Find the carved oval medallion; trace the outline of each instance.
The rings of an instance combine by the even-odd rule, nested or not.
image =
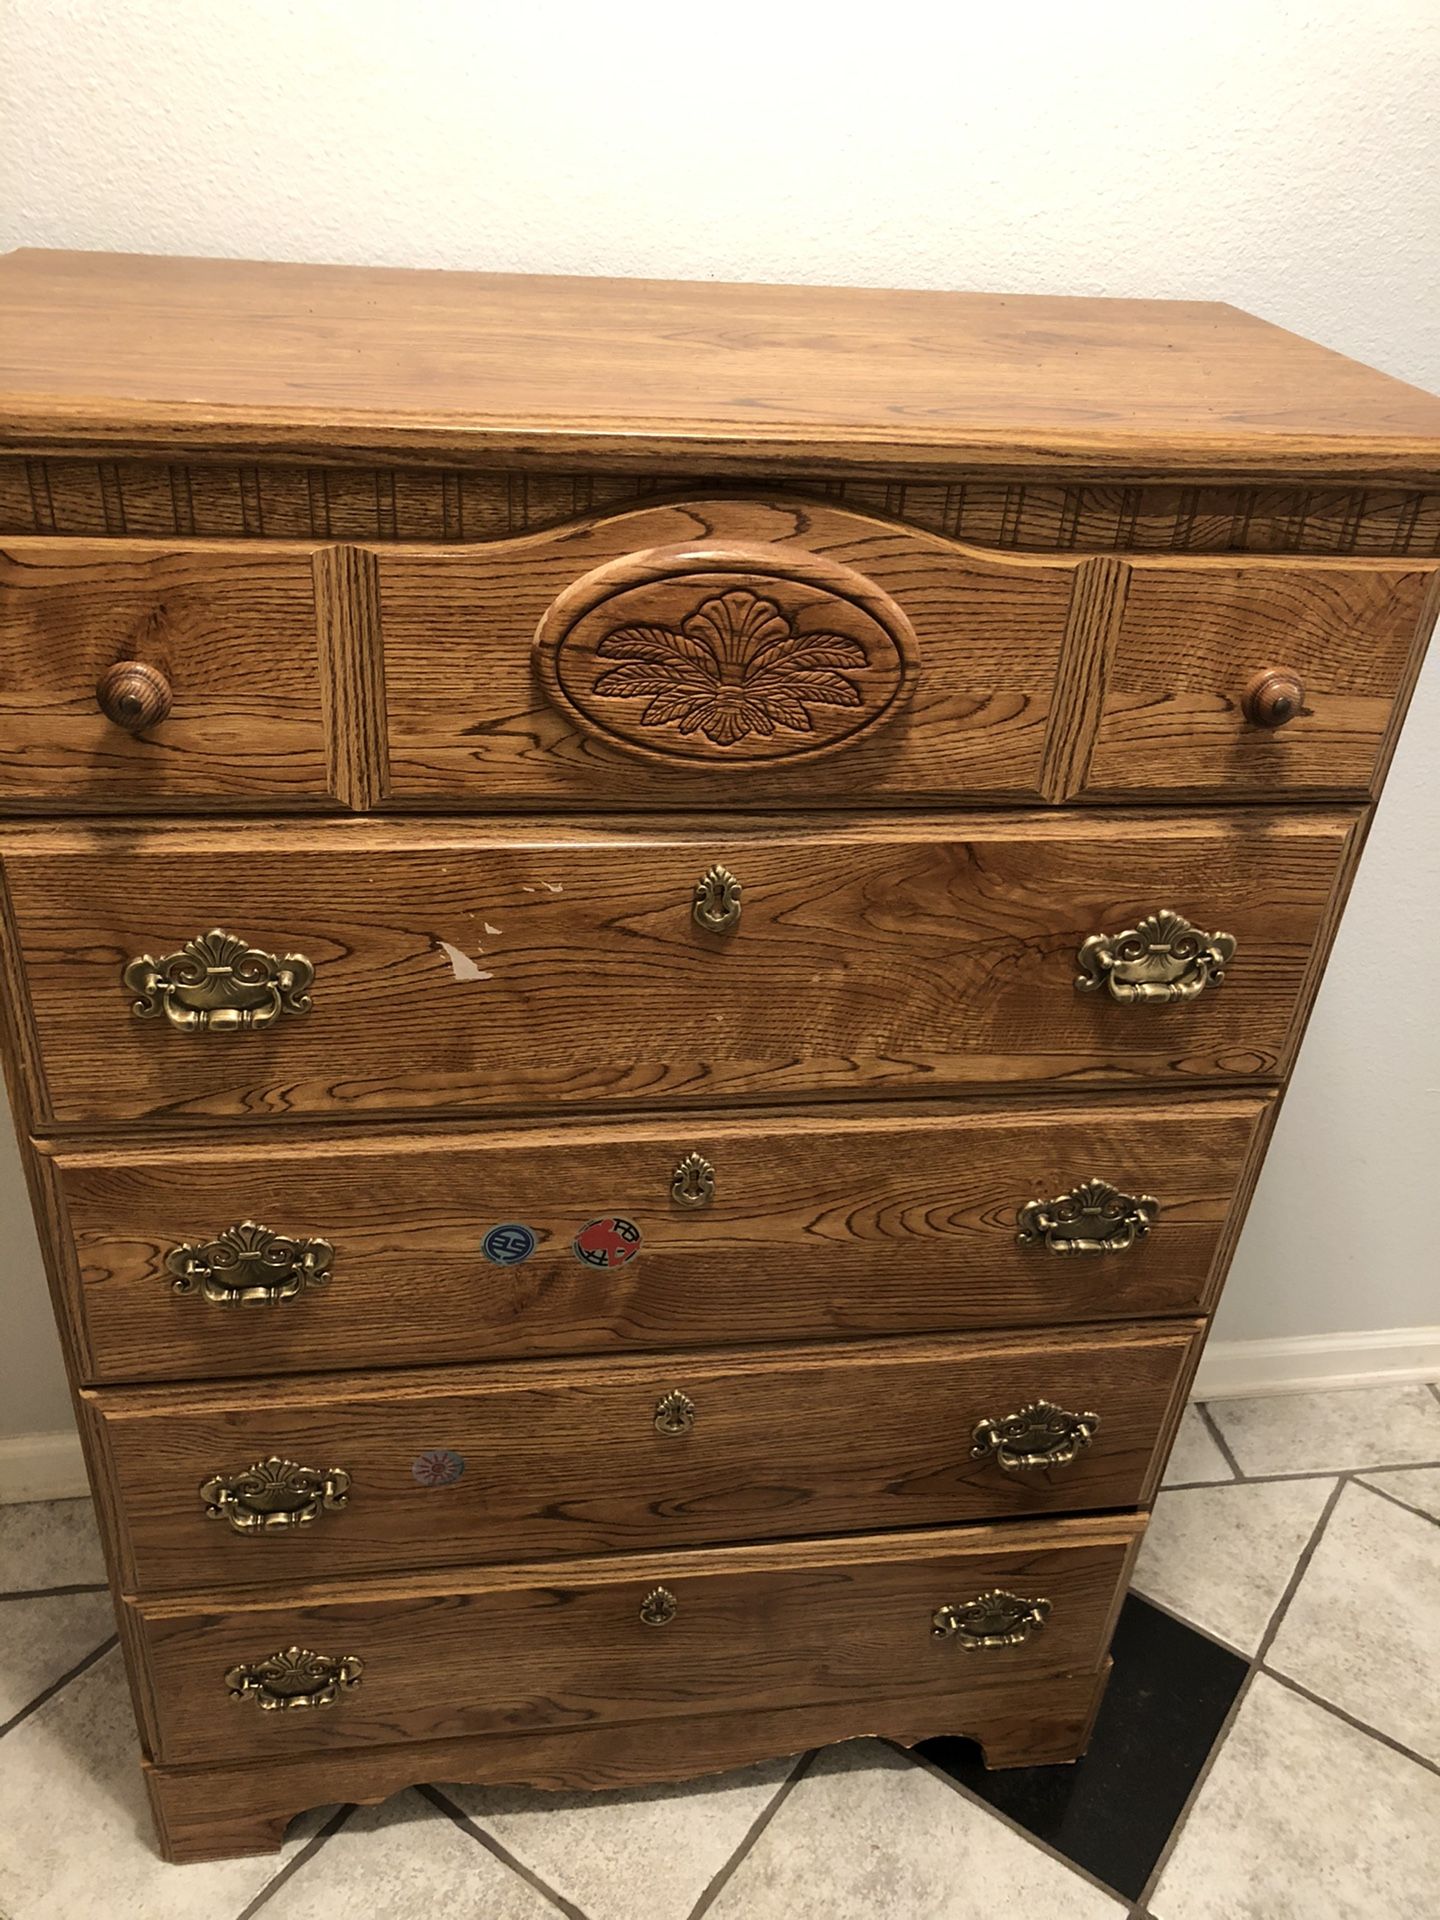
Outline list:
[[[676,765],[711,768],[809,758],[851,745],[897,714],[913,691],[919,667],[915,636],[905,613],[883,590],[852,569],[795,547],[716,545],[651,549],[602,565],[561,594],[542,617],[535,641],[536,663],[549,698],[589,734],[619,748]]]

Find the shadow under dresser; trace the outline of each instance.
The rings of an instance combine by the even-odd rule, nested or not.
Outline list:
[[[0,921],[10,1087],[103,1532],[161,1846],[179,1861],[274,1849],[297,1811],[438,1779],[591,1787],[679,1778],[862,1734],[974,1737],[993,1767],[1075,1759],[1104,1688],[1112,1628],[1440,600],[1440,402],[1225,306],[448,274],[23,252],[0,260]]]

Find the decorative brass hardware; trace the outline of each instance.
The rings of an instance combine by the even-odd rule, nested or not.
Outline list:
[[[1033,1632],[1042,1631],[1051,1610],[1051,1603],[1047,1598],[1025,1599],[998,1588],[956,1605],[941,1606],[932,1616],[932,1636],[954,1640],[967,1650],[988,1650],[1023,1644]]]
[[[264,1711],[328,1707],[334,1703],[341,1689],[359,1685],[364,1670],[362,1661],[355,1656],[333,1657],[295,1646],[274,1653],[255,1662],[238,1665],[225,1674],[225,1683],[234,1699],[254,1698]]]
[[[981,1420],[973,1431],[972,1459],[984,1459],[993,1455],[1002,1469],[1010,1473],[1068,1465],[1090,1444],[1100,1423],[1100,1415],[1090,1412],[1074,1414],[1043,1399],[997,1421]]]
[[[1159,1204],[1153,1197],[1124,1194],[1102,1180],[1092,1179],[1053,1200],[1032,1200],[1019,1209],[1017,1243],[1022,1246],[1047,1246],[1053,1253],[1089,1255],[1122,1252],[1147,1235],[1158,1216]]]
[[[1252,725],[1271,730],[1284,726],[1304,711],[1305,683],[1298,675],[1287,669],[1269,668],[1261,671],[1249,682],[1242,696],[1241,706],[1246,720]]]
[[[1195,999],[1208,985],[1220,985],[1237,946],[1234,937],[1225,933],[1203,933],[1171,910],[1165,909],[1141,921],[1137,927],[1114,936],[1099,934],[1088,937],[1079,950],[1076,988],[1082,992],[1107,991],[1111,999],[1122,1004],[1167,1004]]]
[[[225,1229],[209,1242],[180,1244],[166,1255],[166,1267],[173,1276],[172,1291],[183,1296],[199,1291],[206,1300],[216,1304],[273,1303],[293,1297],[305,1286],[320,1287],[328,1284],[335,1249],[324,1238],[293,1238],[276,1234],[266,1226],[247,1220]]]
[[[673,1436],[688,1433],[693,1428],[695,1419],[695,1407],[693,1401],[682,1391],[670,1390],[656,1404],[653,1420],[656,1430],[665,1435]]]
[[[237,1474],[219,1474],[202,1484],[198,1492],[208,1517],[226,1520],[232,1529],[241,1533],[274,1533],[307,1525],[326,1510],[337,1511],[346,1506],[351,1475],[337,1467],[322,1471],[277,1456],[255,1463]]]
[[[671,1591],[662,1586],[653,1590],[642,1602],[639,1611],[640,1620],[649,1627],[661,1627],[673,1621],[678,1611],[678,1601]]]
[[[713,1201],[716,1183],[715,1169],[711,1162],[698,1152],[691,1151],[682,1158],[673,1171],[670,1190],[672,1201],[682,1206],[697,1208],[707,1206]]]
[[[693,894],[692,915],[695,924],[704,931],[719,934],[730,933],[740,922],[742,885],[726,867],[716,864],[696,883]]]
[[[245,940],[214,928],[157,961],[149,953],[130,960],[122,971],[124,989],[137,996],[131,1009],[137,1019],[165,1018],[171,1026],[186,1031],[231,1031],[268,1028],[286,1014],[301,1015],[311,1010],[308,989],[315,975],[312,963],[301,954],[278,956],[250,947]]]
[[[173,701],[170,681],[159,668],[140,660],[124,660],[111,665],[100,678],[96,688],[97,703],[106,720],[128,732],[138,734],[158,724],[167,717]]]

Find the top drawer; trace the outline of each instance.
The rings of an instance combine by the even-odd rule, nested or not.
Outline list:
[[[534,536],[454,547],[340,547],[273,541],[14,540],[0,555],[0,808],[176,810],[190,806],[678,806],[1207,799],[1348,799],[1371,792],[1413,662],[1436,567],[1391,562],[990,554],[917,529],[822,505],[722,498],[614,513]]]
[[[1436,567],[1384,561],[1021,555],[985,552],[918,529],[819,504],[734,498],[639,508],[532,535],[446,548],[17,539],[0,555],[0,809],[157,810],[246,802],[274,807],[745,806],[1360,796],[1372,791],[1409,677]]]
[[[1437,569],[1403,562],[998,554],[818,503],[700,500],[617,513],[532,536],[458,548],[390,547],[373,554],[385,664],[390,797],[397,805],[898,803],[982,799],[1354,797],[1372,790]],[[1269,673],[1269,698],[1251,691]]]
[[[328,771],[314,568],[331,557],[320,549],[256,542],[191,546],[136,540],[90,541],[11,539],[0,553],[0,805],[106,810],[253,802],[334,807]]]

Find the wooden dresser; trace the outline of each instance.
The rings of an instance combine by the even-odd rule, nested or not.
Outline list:
[[[176,1860],[273,1849],[296,1811],[433,1779],[591,1786],[675,1778],[858,1735],[974,1735],[992,1766],[1070,1760],[1085,1749],[1116,1613],[1435,613],[1440,532],[1440,402],[1224,306],[520,278],[21,252],[0,263],[0,849],[11,1086],[107,1548],[161,1846]]]

